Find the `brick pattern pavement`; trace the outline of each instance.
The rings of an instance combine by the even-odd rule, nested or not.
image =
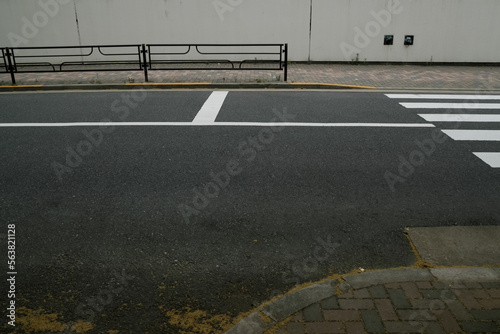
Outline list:
[[[279,334],[346,333],[490,333],[500,333],[500,282],[455,282],[449,285],[439,281],[429,282],[418,282],[393,283],[377,285],[362,289],[352,290],[346,293],[328,298],[311,305],[288,318],[285,325],[277,326],[268,331]]]
[[[344,84],[351,85],[373,86],[379,88],[418,88],[459,89],[500,89],[500,66],[434,66],[412,65],[363,65],[341,64],[289,64],[288,82]],[[207,82],[216,83],[270,83],[283,82],[283,72],[270,70],[242,71],[219,71],[199,70],[193,71],[176,70],[172,71],[149,71],[150,82],[165,83]],[[39,84],[50,85],[73,84],[107,84],[144,83],[144,77],[142,71],[121,71],[119,72],[83,72],[61,73],[32,73],[16,74],[17,84]],[[6,73],[0,73],[0,85],[11,85],[10,75]]]

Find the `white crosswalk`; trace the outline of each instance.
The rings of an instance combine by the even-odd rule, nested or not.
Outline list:
[[[482,114],[419,114],[419,116],[429,122],[500,122],[500,115]]]
[[[495,168],[500,168],[500,152],[476,152],[472,153],[475,155],[479,158],[484,161],[492,167]]]
[[[462,141],[500,141],[500,130],[441,130],[450,137],[455,140]]]
[[[469,95],[459,94],[461,95],[453,94],[385,94],[387,97],[395,99],[440,99],[465,100],[469,100],[473,101],[476,100],[500,100],[500,95]]]
[[[479,142],[500,142],[500,130],[498,130],[500,121],[500,103],[492,103],[487,101],[500,100],[500,95],[481,95],[447,94],[385,94],[388,98],[399,100],[399,104],[408,109],[423,110],[418,115],[425,120],[429,122],[442,122],[446,125],[453,121],[457,126],[452,129],[441,129],[444,133],[454,140],[461,141],[468,141],[472,143]],[[500,143],[498,143],[498,152],[471,152],[478,158],[493,168],[500,168]],[[477,123],[484,125],[479,129],[458,129],[462,123],[470,124]],[[470,113],[474,110],[487,110],[494,112],[489,114],[480,114]],[[483,129],[485,124],[491,124],[493,129]],[[440,100],[457,100],[457,102],[435,102]],[[436,109],[435,113],[426,113],[430,109]],[[407,102],[408,99],[413,102]],[[423,100],[417,102],[414,100]]]
[[[406,108],[413,109],[500,109],[500,103],[443,103],[439,102],[421,103],[414,103],[412,102],[408,103],[399,103]]]

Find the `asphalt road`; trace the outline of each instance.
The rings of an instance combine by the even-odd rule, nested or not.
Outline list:
[[[399,103],[419,100],[391,98],[380,92],[288,91],[229,91],[220,110],[206,109],[220,122],[245,123],[224,126],[192,122],[213,92],[207,91],[145,91],[0,94],[0,215],[2,244],[7,244],[7,224],[16,224],[16,302],[18,321],[13,333],[23,333],[32,327],[52,331],[79,319],[90,334],[120,329],[120,333],[175,333],[188,327],[175,321],[175,313],[215,329],[229,319],[298,284],[362,267],[369,269],[412,265],[416,259],[403,232],[406,226],[500,225],[500,168],[493,168],[471,152],[500,152],[499,141],[455,141],[438,129],[500,129],[499,123],[427,122],[417,114],[445,112],[441,109],[408,109]],[[84,124],[77,126],[28,126],[23,123],[69,123],[73,122],[130,122],[127,126]],[[500,109],[467,109],[458,113],[499,115]],[[299,122],[294,126],[264,126],[260,122]],[[44,327],[42,314],[58,315]],[[444,102],[462,102],[465,98],[459,96]],[[443,102],[440,98],[429,98],[424,102]],[[2,292],[2,309],[9,303]],[[143,122],[167,122],[160,126]],[[7,128],[4,123],[19,123]],[[478,103],[496,103],[492,99]]]

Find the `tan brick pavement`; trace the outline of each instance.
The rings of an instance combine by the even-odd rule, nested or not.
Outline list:
[[[387,65],[315,64],[290,64],[288,72],[288,82],[301,83],[323,83],[347,85],[373,86],[379,88],[390,88],[399,89],[403,88],[493,90],[500,89],[500,66],[487,66]],[[270,83],[283,82],[283,72],[266,70],[244,71],[176,70],[172,71],[149,71],[149,82],[168,83],[206,82],[215,83]],[[55,73],[26,73],[16,74],[17,84],[25,84],[61,85],[72,84],[115,84],[138,83],[144,82],[143,71],[121,71],[119,72],[77,72]],[[9,73],[0,73],[0,85],[11,85]]]

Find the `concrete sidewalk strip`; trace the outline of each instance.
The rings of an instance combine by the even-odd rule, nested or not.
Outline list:
[[[500,263],[500,249],[499,245],[500,235],[500,226],[440,226],[438,227],[414,227],[408,228],[408,234],[418,253],[424,261],[440,266],[480,266]]]
[[[462,268],[458,270],[451,268],[432,268],[430,270],[431,274],[441,281],[448,282],[458,281],[465,282],[481,281],[485,282],[490,281],[500,281],[500,268]]]
[[[350,276],[344,276],[343,279],[353,287],[351,288],[358,289],[365,288],[370,286],[385,283],[396,283],[416,280],[419,281],[431,281],[434,279],[427,269],[395,269],[391,270],[385,270],[362,273]]]
[[[339,283],[337,280],[329,280],[305,288],[285,296],[262,308],[261,311],[270,317],[274,320],[279,322],[288,317],[297,311],[323,299],[330,297],[335,293],[334,286]]]

